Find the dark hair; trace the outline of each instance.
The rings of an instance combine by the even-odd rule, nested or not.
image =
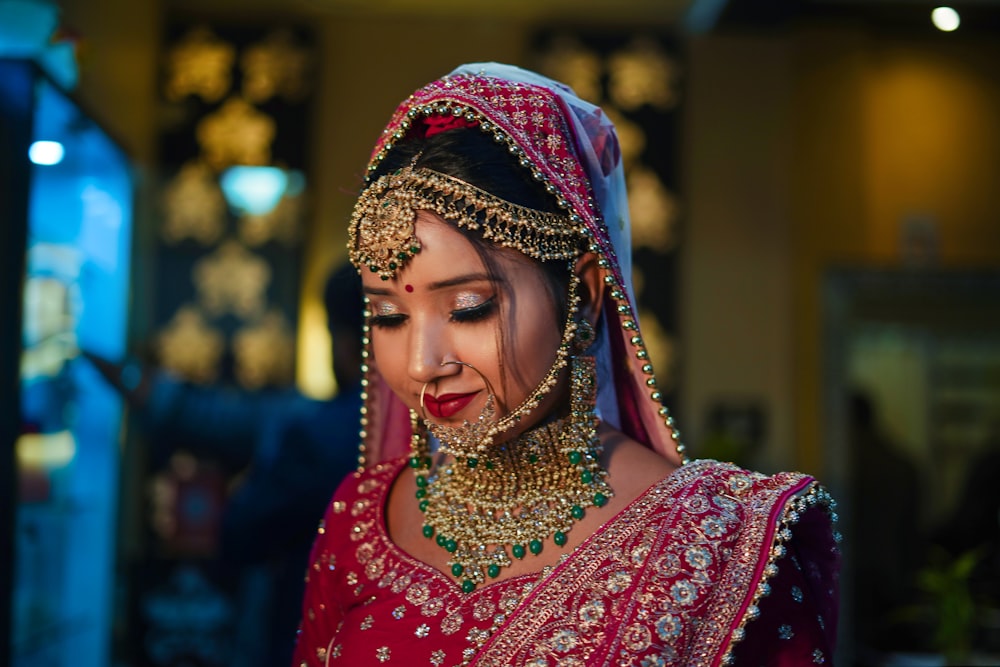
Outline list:
[[[497,142],[489,135],[477,128],[458,128],[437,133],[427,138],[416,138],[401,142],[388,154],[375,173],[375,178],[407,165],[426,168],[460,179],[496,196],[516,204],[551,213],[565,213],[557,205],[555,197],[547,192],[543,186],[532,178],[530,171],[517,163],[504,144]],[[547,279],[547,286],[555,304],[557,324],[561,328],[567,315],[569,275],[568,263],[564,261],[538,261]],[[472,243],[492,278],[500,275],[493,255],[500,250],[477,231],[457,228]]]
[[[353,265],[345,263],[331,273],[326,282],[323,295],[324,304],[326,311],[328,328],[333,332],[340,332],[349,333],[357,337],[360,345],[363,323],[363,301],[361,279]]]

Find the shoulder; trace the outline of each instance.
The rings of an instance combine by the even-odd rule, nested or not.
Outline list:
[[[781,472],[769,475],[741,468],[732,464],[711,460],[694,460],[682,466],[663,482],[670,484],[673,496],[683,497],[696,506],[701,502],[719,512],[733,514],[746,528],[755,527],[761,531],[763,540],[776,529],[789,528],[807,518],[826,525],[832,533],[837,516],[835,512],[836,502],[823,486],[812,476],[797,472]]]
[[[324,518],[318,529],[319,537],[330,536],[335,541],[342,539],[341,533],[346,530],[352,533],[352,539],[356,538],[359,530],[366,530],[375,524],[375,514],[381,512],[384,506],[388,489],[406,464],[406,458],[401,458],[349,473],[341,482],[328,505]]]

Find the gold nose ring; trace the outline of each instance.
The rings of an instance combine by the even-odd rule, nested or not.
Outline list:
[[[492,385],[486,376],[473,365],[466,362],[455,360],[441,362],[440,366],[453,365],[458,365],[466,367],[475,372],[483,381],[487,390],[489,395],[496,396]],[[428,419],[425,406],[425,398],[427,386],[433,383],[437,384],[437,380],[425,382],[421,389],[419,400],[420,409],[422,418],[426,421]]]

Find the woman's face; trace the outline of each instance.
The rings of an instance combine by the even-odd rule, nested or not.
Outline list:
[[[372,341],[375,366],[398,397],[410,408],[421,413],[420,396],[426,382],[424,415],[435,422],[453,427],[478,418],[489,393],[481,376],[465,366],[443,362],[460,361],[476,367],[493,386],[502,416],[521,403],[551,369],[562,334],[545,274],[532,260],[514,251],[500,251],[494,255],[498,275],[494,283],[474,246],[460,232],[431,212],[419,211],[415,230],[423,248],[389,282],[370,272],[363,272],[363,283],[372,314]],[[517,430],[528,428],[549,411],[560,393],[557,387]],[[498,439],[516,435],[509,431]]]

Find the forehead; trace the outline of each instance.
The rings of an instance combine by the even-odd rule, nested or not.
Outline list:
[[[539,279],[541,270],[533,260],[517,251],[492,245],[488,241],[484,243],[490,266],[486,265],[476,245],[454,225],[433,212],[422,210],[417,212],[415,227],[415,232],[421,243],[421,251],[409,258],[390,281],[383,281],[378,274],[366,270],[361,273],[364,286],[370,290],[405,284],[413,286],[438,284],[460,277],[480,277],[487,280],[494,271],[500,275],[494,276],[506,282],[517,282],[522,279]]]
[[[458,275],[485,274],[486,268],[475,247],[455,226],[445,221],[435,213],[421,210],[417,212],[414,230],[421,246],[419,253],[409,258],[390,281],[383,281],[378,274],[368,271],[362,271],[362,279],[366,287],[377,287],[401,282],[423,284],[439,282]]]

